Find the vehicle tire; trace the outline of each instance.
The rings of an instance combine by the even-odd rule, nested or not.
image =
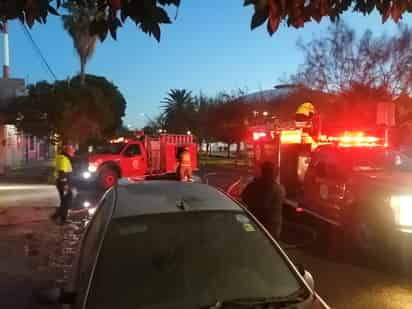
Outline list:
[[[98,183],[100,187],[104,189],[108,189],[112,187],[117,185],[119,176],[116,170],[112,168],[108,167],[104,167],[101,171],[99,175],[99,179]]]
[[[356,207],[352,209],[352,213],[348,217],[347,223],[344,227],[344,238],[346,248],[351,248],[360,251],[361,254],[367,255],[371,254],[377,247],[377,238],[372,227],[372,225],[368,217],[365,213],[361,211],[360,207]]]

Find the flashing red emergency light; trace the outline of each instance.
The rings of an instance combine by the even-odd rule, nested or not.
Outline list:
[[[257,141],[263,138],[266,138],[267,134],[264,132],[253,132],[253,140],[256,141]]]
[[[121,143],[125,142],[123,143],[128,143],[128,140],[123,137],[118,137],[120,138],[110,140],[110,143],[114,144],[117,143]]]
[[[385,143],[383,143],[383,139],[375,136],[368,136],[363,132],[344,132],[344,134],[336,137],[332,136],[328,136],[324,135],[320,136],[320,141],[324,142],[337,143],[341,147],[382,147],[382,146],[386,147],[389,146]]]

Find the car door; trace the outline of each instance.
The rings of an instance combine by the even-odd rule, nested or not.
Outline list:
[[[94,267],[99,253],[99,249],[104,238],[106,228],[110,221],[114,209],[115,197],[115,190],[112,188],[103,196],[99,203],[95,214],[86,229],[79,248],[80,250],[75,259],[72,275],[73,276],[69,282],[68,287],[69,290],[74,292],[76,296],[75,302],[71,308],[82,308],[87,297],[89,285]]]
[[[341,220],[343,208],[343,201],[345,193],[348,174],[349,169],[347,168],[346,161],[342,153],[338,149],[334,149],[328,156],[326,162],[326,176],[323,184],[327,194],[324,200],[324,211],[325,217],[335,222],[339,223]]]
[[[319,209],[323,217],[334,222],[338,222],[340,217],[345,187],[346,178],[345,163],[339,149],[334,148],[330,148],[325,153],[323,166],[320,168],[323,170],[318,178],[319,200]]]
[[[147,160],[146,155],[143,150],[141,144],[135,143],[137,144],[131,144],[125,147],[122,153],[121,161],[122,175],[124,177],[135,177],[137,178],[142,177],[146,174],[147,168]]]
[[[324,151],[321,149],[319,149],[313,153],[309,166],[304,179],[304,207],[316,212],[319,212],[320,193],[320,183],[325,173],[325,164]]]

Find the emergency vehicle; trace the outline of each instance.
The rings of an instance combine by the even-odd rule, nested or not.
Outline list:
[[[286,204],[331,224],[341,227],[351,244],[366,250],[379,247],[383,244],[391,246],[399,233],[412,233],[412,164],[411,159],[390,146],[388,129],[383,127],[360,131],[348,131],[336,130],[326,133],[321,131],[319,127],[315,130],[313,124],[299,124],[295,122],[288,125],[250,127],[250,139],[253,155],[253,164],[257,173],[262,162],[270,161],[280,168],[279,182],[285,186],[287,194]]]
[[[80,173],[80,177],[89,182],[95,182],[101,187],[107,189],[117,184],[119,178],[127,178],[135,180],[142,180],[148,177],[172,174],[176,174],[178,151],[183,147],[187,147],[191,155],[192,170],[197,170],[197,144],[195,143],[193,135],[184,135],[162,134],[156,137],[143,136],[130,139],[121,137],[113,140],[106,144],[96,148],[93,152],[80,159],[75,166],[75,170]]]

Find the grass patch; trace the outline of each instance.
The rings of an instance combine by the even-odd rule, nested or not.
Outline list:
[[[199,158],[199,162],[201,166],[220,166],[225,167],[223,166],[228,166],[235,167],[233,166],[240,167],[248,167],[248,163],[246,159],[242,158],[232,158],[216,157],[212,156],[200,155]]]

